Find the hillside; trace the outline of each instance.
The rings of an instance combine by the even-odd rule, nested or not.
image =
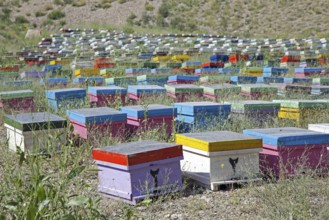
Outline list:
[[[316,1],[308,0],[303,1],[271,0],[220,0],[185,0],[179,1],[167,0],[53,0],[3,0],[0,4],[1,26],[0,39],[17,37],[21,31],[31,27],[35,27],[48,30],[57,29],[62,26],[71,27],[84,27],[89,28],[100,27],[125,29],[129,31],[143,30],[157,32],[165,31],[175,32],[180,31],[236,35],[246,37],[291,37],[314,36],[323,36],[327,33],[329,21],[329,11],[325,9],[329,7],[329,1],[321,0]]]

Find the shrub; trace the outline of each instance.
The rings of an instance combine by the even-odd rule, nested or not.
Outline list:
[[[79,1],[74,1],[72,5],[73,6],[77,7],[81,7],[86,5],[86,1],[84,0],[77,0]]]
[[[45,13],[40,11],[38,11],[35,13],[35,17],[41,17],[45,15]]]
[[[15,23],[22,24],[29,23],[29,21],[23,16],[17,16],[15,19]]]
[[[55,10],[53,11],[48,14],[48,18],[52,20],[58,20],[65,17],[65,13],[60,11],[61,10]]]

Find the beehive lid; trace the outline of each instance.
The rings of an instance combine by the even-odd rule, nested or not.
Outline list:
[[[58,100],[56,99],[67,98],[71,98],[78,97],[76,98],[85,97],[86,95],[86,91],[85,89],[75,88],[71,88],[69,89],[65,89],[47,90],[46,93],[46,97],[49,99]]]
[[[174,107],[178,108],[177,109],[177,113],[180,114],[188,115],[192,115],[192,116],[199,113],[214,112],[219,112],[217,113],[224,112],[230,112],[231,109],[229,104],[220,104],[212,102],[185,102],[181,103],[174,103]]]
[[[235,85],[227,84],[215,84],[213,85],[201,86],[204,90],[205,93],[216,94],[225,93],[229,92],[240,93],[241,89],[241,87]]]
[[[170,81],[184,80],[189,81],[195,81],[199,80],[199,76],[195,76],[179,75],[175,75],[173,76],[169,76],[168,79]]]
[[[112,146],[108,146],[103,148],[97,148],[93,149],[92,154],[94,160],[102,161],[112,163],[126,166],[130,166],[149,162],[162,160],[171,158],[180,157],[182,156],[182,146],[177,144],[164,143],[153,141],[148,140],[144,141],[140,141],[136,142],[124,143]]]
[[[282,108],[293,108],[310,109],[321,109],[328,108],[329,106],[329,102],[318,100],[273,100],[273,102],[278,103],[280,103]]]
[[[19,91],[14,91],[0,92],[0,99],[7,99],[20,98],[33,97],[33,91],[31,90],[17,90]]]
[[[166,90],[173,93],[203,93],[203,88],[200,87],[192,84],[177,84],[173,85],[165,85]]]
[[[140,105],[130,106],[121,107],[120,111],[127,114],[129,117],[138,118],[138,119],[143,118],[147,115],[147,117],[152,117],[171,116],[176,116],[177,114],[177,108],[171,106],[167,106],[158,104],[149,104],[151,105],[144,106]]]
[[[96,95],[102,95],[119,94],[126,94],[127,92],[127,90],[128,89],[117,86],[103,86],[105,87],[100,86],[98,87],[88,87],[88,93]]]
[[[134,94],[158,94],[165,93],[166,91],[166,89],[160,86],[156,85],[138,85],[134,86],[128,86],[128,92]]]
[[[182,134],[176,134],[176,143],[179,144],[208,152],[224,151],[245,149],[260,148],[262,147],[262,142],[260,138],[256,138],[246,135],[228,131],[215,131],[211,132],[190,133]]]
[[[292,127],[284,127],[282,128],[274,128],[258,129],[254,129],[244,130],[243,133],[252,136],[263,139],[263,144],[266,144],[274,146],[291,146],[304,145],[325,144],[329,144],[329,134],[326,134],[305,129]]]
[[[99,107],[97,108],[86,108],[71,110],[67,110],[66,113],[67,117],[71,120],[84,124],[104,123],[117,122],[126,122],[127,120],[127,114],[111,108],[107,107]]]
[[[167,81],[168,79],[168,75],[164,75],[155,74],[151,75],[145,75],[137,76],[137,81],[155,80],[163,80]]]
[[[97,82],[104,82],[104,78],[102,77],[78,77],[80,78],[75,78],[73,79],[73,83],[81,83],[94,81]]]
[[[24,131],[43,130],[48,129],[63,128],[67,126],[67,120],[54,114],[43,112],[39,113],[23,113],[15,115],[6,115],[3,122],[19,130]]]

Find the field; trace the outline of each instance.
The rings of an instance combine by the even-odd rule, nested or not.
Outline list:
[[[208,81],[197,80],[193,85],[202,86],[235,84],[242,88],[247,85],[234,82],[232,76],[256,76],[265,79],[264,67],[278,67],[284,63],[284,57],[298,59],[298,64],[287,62],[286,73],[272,78],[286,80],[275,88],[280,88],[277,92],[254,97],[240,93],[220,93],[217,103],[237,103],[251,99],[260,101],[287,100],[318,101],[299,121],[282,119],[276,116],[264,119],[255,114],[249,115],[232,112],[227,120],[219,120],[210,117],[205,120],[208,125],[195,128],[194,132],[217,131],[230,131],[241,133],[246,129],[261,128],[295,127],[307,129],[310,123],[329,123],[329,108],[314,107],[318,104],[329,103],[329,84],[316,84],[319,80],[328,78],[328,55],[326,34],[327,12],[323,9],[328,5],[324,0],[318,3],[305,1],[299,5],[295,2],[279,1],[271,14],[266,12],[269,6],[257,0],[250,3],[240,0],[218,4],[214,1],[145,1],[141,4],[137,1],[77,1],[49,1],[26,0],[0,2],[1,13],[0,30],[1,67],[19,66],[19,71],[13,76],[0,69],[0,93],[25,89],[33,90],[34,112],[46,112],[53,113],[68,120],[66,109],[92,108],[87,95],[77,108],[75,103],[56,111],[47,104],[46,90],[67,88],[88,88],[97,85],[93,77],[114,78],[130,75],[134,77],[156,75],[150,70],[165,69],[169,63],[181,64],[187,61],[199,66],[190,71],[185,67],[172,68],[164,74],[167,78],[174,75],[191,76],[196,74],[196,69],[207,69],[200,65],[210,63],[209,58],[215,54],[237,55],[238,61],[218,61],[213,65],[224,65],[214,69],[214,73],[201,72],[201,77],[209,77]],[[18,149],[15,153],[9,149],[9,141],[4,123],[7,114],[15,115],[17,110],[0,108],[0,219],[183,219],[329,219],[329,191],[327,175],[319,175],[313,170],[292,177],[266,178],[244,184],[226,184],[218,191],[210,191],[185,175],[183,179],[183,190],[155,197],[148,196],[134,207],[118,199],[109,198],[98,192],[98,168],[92,157],[92,149],[118,144],[143,140],[153,140],[175,144],[175,135],[181,132],[176,126],[168,137],[166,133],[166,124],[154,129],[149,128],[141,129],[132,135],[124,131],[121,138],[96,133],[86,141],[73,133],[74,128],[70,125],[62,132],[45,135],[47,154],[31,154]],[[7,86],[2,83],[20,80],[20,73],[41,70],[53,61],[69,60],[57,71],[47,71],[42,80],[57,78],[67,78],[67,86],[40,83],[40,78],[30,78],[32,85]],[[165,93],[137,101],[146,111],[151,104],[161,104],[172,107],[177,101]],[[126,104],[117,98],[105,105],[117,110],[124,106],[137,105],[135,101],[126,97]],[[96,60],[106,57],[104,64],[115,63],[104,75],[100,75],[102,68],[95,68]],[[24,34],[30,27],[43,29],[41,36],[25,39]],[[210,101],[208,97],[190,94],[184,98],[184,102]],[[305,38],[280,39],[266,44],[265,36],[282,37],[313,37]],[[311,69],[321,69],[304,76],[300,76],[299,65]],[[245,42],[235,38],[210,35],[218,33],[245,37]],[[68,27],[103,29],[103,32],[88,30],[76,32]],[[286,81],[294,79],[309,79],[308,83],[292,83]],[[73,80],[83,76],[89,82],[74,84]],[[174,55],[189,55],[188,60],[174,60]],[[64,133],[66,137],[59,152],[56,147]],[[83,64],[91,62],[92,66],[77,68],[79,61]],[[307,4],[307,15],[301,16],[299,12]],[[159,68],[139,69],[157,63]],[[239,68],[229,73],[223,73],[225,68]],[[77,19],[80,13],[90,14],[81,20]],[[273,83],[257,82],[268,87],[274,87]],[[220,14],[218,21],[211,20],[216,14]],[[97,74],[89,74],[88,69],[96,70]],[[133,65],[137,72],[127,72]],[[151,58],[140,58],[151,52]],[[122,83],[122,87],[126,88],[132,84]],[[246,54],[253,58],[243,58],[241,54]],[[181,34],[185,32],[194,32],[188,36]],[[255,69],[263,70],[259,76]],[[280,17],[274,22],[273,15]],[[87,23],[91,18],[95,23]],[[60,26],[64,28],[63,32],[59,31]],[[41,3],[45,9],[40,11]],[[76,69],[71,66],[75,61]],[[269,48],[278,48],[274,52]],[[280,85],[289,85],[282,89]],[[111,20],[105,25],[104,20]],[[130,13],[119,13],[120,10]],[[258,59],[260,53],[263,57]]]

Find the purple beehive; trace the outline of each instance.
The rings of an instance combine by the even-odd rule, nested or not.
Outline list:
[[[180,166],[180,162],[183,158],[182,149],[181,145],[157,142],[155,141],[139,141],[128,143],[120,144],[103,148],[97,148],[92,150],[93,157],[98,167],[98,177],[99,181],[98,190],[110,197],[120,199],[131,204],[135,204],[147,197],[151,197],[172,192],[177,191],[182,189],[182,178]]]

